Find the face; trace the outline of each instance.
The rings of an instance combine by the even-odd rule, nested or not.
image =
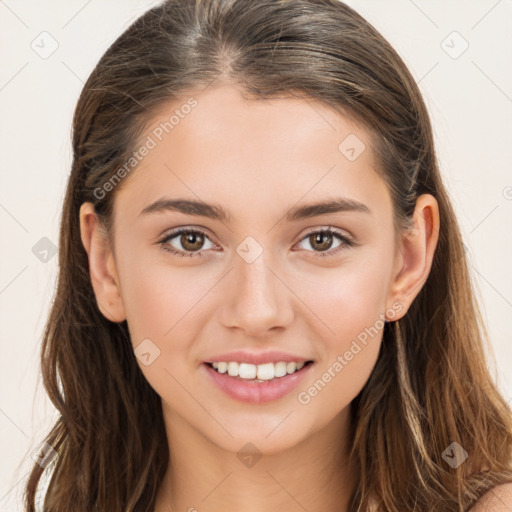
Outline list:
[[[194,108],[181,108],[190,97],[165,105],[151,121],[140,140],[152,146],[128,180],[115,190],[114,215],[115,243],[109,266],[120,294],[113,299],[118,322],[126,318],[138,363],[149,383],[160,396],[168,423],[187,425],[219,447],[236,451],[249,440],[264,453],[292,447],[337,420],[367,381],[378,357],[385,317],[393,321],[404,314],[407,305],[397,301],[396,275],[404,263],[404,252],[395,246],[391,197],[385,183],[377,173],[368,132],[345,117],[311,100],[285,98],[264,100],[246,99],[235,88],[224,85],[194,95]],[[238,371],[259,383],[236,376],[236,364],[230,364],[226,373],[219,373],[209,363],[215,362],[222,372],[225,363],[245,363]],[[182,114],[167,133],[160,128],[177,108]],[[333,201],[341,208],[324,209],[303,207]],[[199,202],[195,209],[185,203],[165,203],[178,200]],[[293,362],[306,364],[296,371]]]

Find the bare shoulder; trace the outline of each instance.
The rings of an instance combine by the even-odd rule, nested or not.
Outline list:
[[[477,503],[474,507],[471,508],[469,512],[512,512],[512,483],[507,483],[496,487],[487,492]]]

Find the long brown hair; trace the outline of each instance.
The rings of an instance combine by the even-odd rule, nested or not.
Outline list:
[[[47,470],[51,475],[41,508],[46,512],[86,512],[151,511],[170,457],[159,397],[143,377],[135,358],[126,322],[112,323],[99,311],[91,284],[87,256],[80,239],[79,212],[82,202],[90,201],[110,234],[114,193],[97,194],[131,156],[149,118],[165,102],[218,80],[228,81],[258,99],[297,94],[319,101],[359,121],[372,133],[379,170],[392,195],[397,232],[409,225],[418,195],[429,192],[438,200],[440,216],[439,240],[429,277],[402,320],[385,324],[379,359],[367,383],[351,404],[353,456],[361,470],[350,510],[366,511],[373,502],[380,511],[463,512],[493,486],[512,480],[512,422],[510,409],[494,385],[485,363],[484,341],[490,347],[470,278],[460,229],[439,172],[428,113],[415,81],[391,45],[362,17],[339,0],[169,0],[143,14],[107,50],[86,82],[77,104],[73,126],[73,161],[63,208],[60,235],[59,272],[54,302],[44,332],[41,357],[43,383],[60,416],[45,440],[57,453]],[[24,497],[27,511],[36,511],[36,494],[44,468],[35,463],[27,483]],[[447,463],[454,450],[464,449],[469,458],[457,465]]]

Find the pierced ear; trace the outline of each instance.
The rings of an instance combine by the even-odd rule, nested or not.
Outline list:
[[[82,243],[88,255],[91,282],[99,309],[106,318],[113,322],[121,322],[127,318],[120,292],[118,276],[116,270],[114,256],[108,239],[94,209],[93,202],[84,202],[80,209],[80,227]]]
[[[401,244],[396,260],[397,264],[388,299],[390,304],[398,301],[402,306],[402,312],[400,318],[404,316],[415,298],[419,293],[426,281],[430,272],[439,234],[439,213],[437,200],[431,194],[423,194],[418,197],[413,217],[413,223],[410,229],[402,235]]]

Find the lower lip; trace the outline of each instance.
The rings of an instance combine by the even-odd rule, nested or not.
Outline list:
[[[276,378],[271,381],[265,382],[253,382],[230,376],[227,373],[221,374],[204,362],[203,366],[214,382],[218,387],[230,397],[243,402],[250,403],[265,403],[273,401],[283,397],[296,388],[310,370],[314,363],[310,363],[306,365],[300,370],[282,377]]]

